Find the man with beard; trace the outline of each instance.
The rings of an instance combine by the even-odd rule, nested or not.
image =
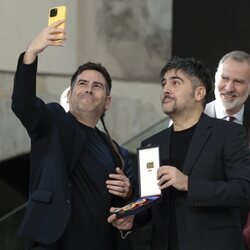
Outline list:
[[[250,115],[250,106],[247,99],[248,99],[250,92],[250,55],[245,52],[241,51],[233,51],[223,56],[219,63],[217,71],[215,75],[215,100],[207,104],[204,111],[207,115],[221,119],[229,120],[233,120],[233,122],[241,124],[245,127],[247,135],[248,143],[249,141]]]
[[[103,119],[105,111],[111,106],[111,78],[105,67],[98,63],[89,62],[81,65],[73,75],[71,79],[70,89],[68,93],[69,112],[67,114],[60,104],[56,103],[45,104],[36,94],[36,78],[38,59],[38,54],[45,50],[48,46],[63,46],[65,39],[65,31],[58,27],[64,22],[61,20],[41,31],[28,47],[25,53],[20,54],[14,82],[14,88],[12,98],[12,109],[25,127],[31,139],[31,172],[29,201],[26,213],[22,222],[19,232],[26,240],[26,249],[53,250],[105,250],[130,249],[126,241],[121,241],[119,231],[113,228],[107,221],[110,207],[118,204],[123,205],[131,195],[131,182],[127,176],[131,177],[131,169],[128,153],[112,140],[107,131]],[[103,124],[106,134],[99,130],[96,125],[100,119]]]
[[[160,145],[160,167],[157,174],[158,184],[162,192],[161,200],[149,209],[134,216],[118,218],[113,214],[107,220],[120,230],[133,230],[143,225],[152,219],[152,233],[151,250],[192,250],[196,249],[203,250],[245,250],[239,211],[239,207],[250,207],[250,154],[245,137],[245,131],[241,125],[209,117],[203,113],[205,103],[212,86],[212,81],[209,73],[202,63],[194,59],[174,57],[162,68],[161,79],[162,90],[161,97],[163,112],[171,118],[173,123],[170,127],[158,133],[143,141],[142,146]],[[111,207],[111,213],[115,209]]]
[[[219,63],[217,71],[215,75],[215,100],[207,104],[204,111],[207,115],[221,119],[229,120],[242,125],[245,127],[248,143],[250,143],[250,104],[248,99],[250,92],[250,56],[248,53],[241,51],[232,51],[222,57]],[[249,222],[244,231],[245,239],[250,248],[250,216],[249,218]],[[247,222],[248,209],[241,209],[241,219],[243,228]]]

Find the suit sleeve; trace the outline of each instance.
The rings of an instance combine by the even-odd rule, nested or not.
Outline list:
[[[12,110],[20,120],[26,129],[31,138],[39,135],[43,131],[48,124],[49,114],[45,103],[40,99],[36,95],[36,78],[38,58],[31,64],[23,64],[23,59],[24,53],[22,53],[19,58],[17,68],[14,79],[14,85],[12,97]]]
[[[246,142],[246,136],[243,127],[233,124],[236,126],[230,126],[230,129],[228,129],[222,151],[222,155],[220,155],[221,161],[223,165],[217,167],[223,168],[224,174],[224,178],[218,179],[214,178],[200,179],[190,176],[189,179],[188,199],[191,206],[203,206],[208,207],[215,206],[238,207],[250,207],[250,156],[249,149]],[[214,159],[214,164],[217,164],[216,159]]]
[[[131,159],[129,153],[125,148],[121,147],[120,146],[121,152],[121,154],[124,161],[124,172],[126,176],[130,179],[132,179],[132,164]]]

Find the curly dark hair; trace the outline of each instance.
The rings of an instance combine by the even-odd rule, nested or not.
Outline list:
[[[211,73],[209,69],[205,66],[203,62],[200,61],[193,58],[183,58],[175,56],[173,56],[165,65],[162,69],[160,74],[162,79],[163,78],[166,72],[173,69],[177,71],[180,70],[184,72],[186,74],[191,77],[193,77],[199,80],[199,84],[201,84],[205,87],[206,91],[205,101],[206,101],[209,95],[209,94],[213,88],[213,78],[211,77]],[[192,81],[194,85],[198,81]]]
[[[88,70],[94,70],[102,74],[106,81],[107,96],[108,94],[109,96],[111,91],[112,85],[112,81],[110,75],[105,67],[100,63],[98,63],[88,62],[84,64],[80,66],[79,66],[75,73],[73,75],[71,79],[71,83],[70,85],[71,89],[73,88],[76,81],[77,76],[83,72],[83,71]]]

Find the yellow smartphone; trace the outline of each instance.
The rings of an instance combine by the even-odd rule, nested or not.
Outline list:
[[[59,20],[65,20],[66,18],[66,6],[57,6],[59,7],[54,7],[50,9],[49,8],[48,21],[48,26],[52,25],[54,23]],[[64,23],[59,26],[59,27],[64,29],[65,27],[65,21]]]

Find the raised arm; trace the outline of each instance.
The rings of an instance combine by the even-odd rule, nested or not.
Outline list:
[[[47,108],[43,101],[36,97],[36,84],[37,62],[37,55],[49,46],[62,46],[65,39],[65,34],[63,30],[57,27],[64,21],[58,21],[51,26],[44,29],[37,36],[31,43],[28,47],[27,51],[20,56],[18,62],[17,70],[15,76],[14,83],[14,87],[12,97],[12,108],[17,117],[19,118],[31,137],[37,135],[45,126],[48,119],[48,113]]]
[[[57,27],[60,26],[64,21],[65,20],[61,20],[56,22],[52,25],[47,27],[41,31],[28,47],[28,48],[23,58],[23,63],[26,64],[30,64],[34,62],[36,58],[37,55],[42,52],[49,46],[63,46],[66,38],[65,35],[65,31],[62,29]]]

